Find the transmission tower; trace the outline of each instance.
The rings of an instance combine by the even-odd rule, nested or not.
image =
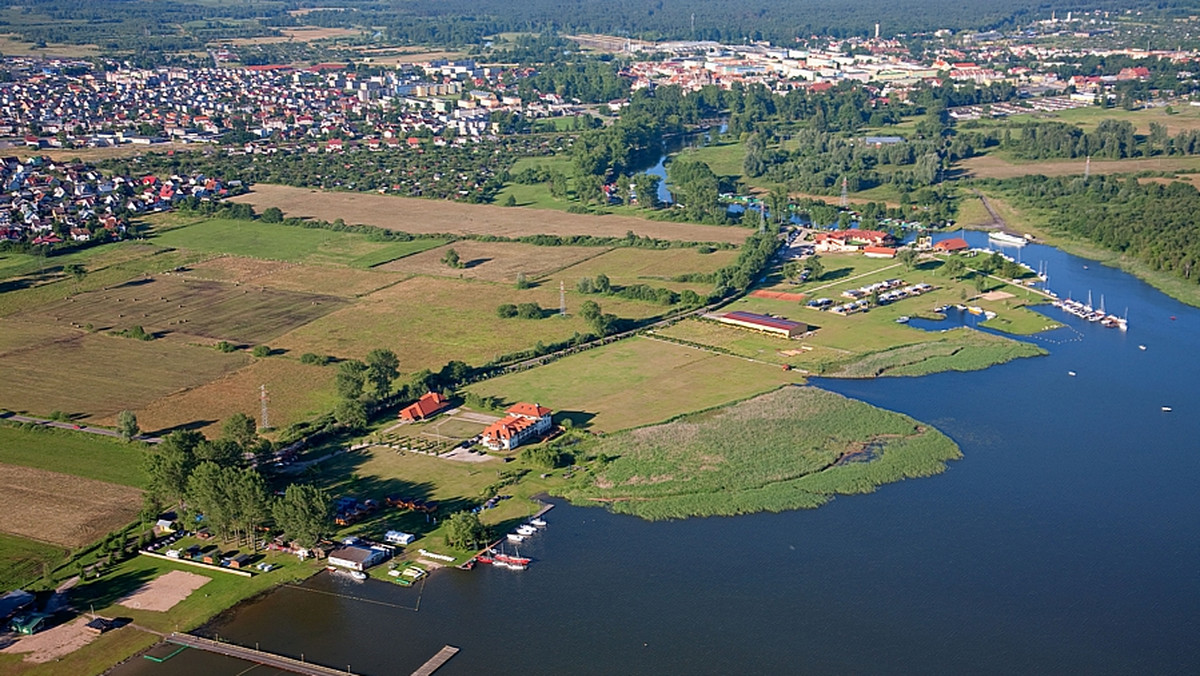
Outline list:
[[[840,206],[844,208],[848,206],[848,182],[846,177],[843,177],[841,195]]]
[[[566,311],[565,288],[565,283],[560,280],[560,316],[566,317]]]
[[[1084,177],[1085,181],[1090,178],[1090,155],[1088,155],[1085,164],[1085,170]]]
[[[261,420],[261,429],[268,429],[269,427],[268,405],[269,400],[264,383],[260,388]]]

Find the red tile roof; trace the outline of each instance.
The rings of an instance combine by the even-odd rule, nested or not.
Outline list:
[[[445,408],[449,403],[448,399],[439,393],[435,392],[430,392],[420,397],[418,401],[401,410],[399,417],[410,420],[419,420],[430,416]]]
[[[540,418],[551,414],[552,410],[536,404],[521,402],[507,409],[507,413],[513,416],[520,416],[532,418]]]

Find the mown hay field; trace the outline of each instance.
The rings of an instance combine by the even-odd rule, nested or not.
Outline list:
[[[419,276],[360,298],[351,306],[325,316],[272,341],[271,345],[299,355],[306,352],[361,359],[373,348],[390,348],[399,356],[402,371],[411,372],[424,368],[437,369],[452,359],[482,365],[500,356],[531,348],[540,341],[546,344],[571,338],[576,333],[588,333],[588,324],[578,316],[558,317],[559,289],[547,284],[519,291],[510,284],[503,285],[475,280],[434,278]],[[646,318],[670,309],[642,302],[601,297],[596,299],[604,311],[625,318]],[[500,319],[495,312],[499,304],[536,302],[545,310],[543,319]],[[569,313],[574,311],[585,298],[571,291],[567,295]]]
[[[468,279],[478,279],[501,283],[513,283],[522,272],[530,282],[562,269],[604,254],[608,249],[598,247],[548,246],[506,242],[484,242],[464,240],[386,263],[378,267],[378,270],[408,274],[420,274]],[[450,248],[458,254],[463,268],[452,268],[441,261]]]
[[[642,337],[637,337],[579,353],[536,369],[502,376],[473,385],[468,389],[476,394],[498,397],[506,402],[535,401],[556,410],[556,416],[569,418],[578,426],[601,432],[609,432],[662,421],[681,414],[713,407],[770,390],[799,379],[797,375],[772,366]]]
[[[964,160],[958,164],[969,176],[980,178],[993,178],[1002,179],[1030,175],[1060,176],[1077,174],[1082,177],[1085,167],[1085,159],[1053,160],[1014,162],[994,153]],[[1089,170],[1094,174],[1106,174],[1148,171],[1200,171],[1200,157],[1173,157],[1169,158],[1139,158],[1116,160],[1104,160],[1092,159]]]
[[[91,479],[138,488],[144,487],[146,481],[144,470],[145,445],[141,443],[127,443],[107,436],[48,427],[0,424],[0,463],[54,471]]]
[[[91,419],[114,415],[122,409],[137,410],[170,393],[209,382],[248,363],[249,357],[244,353],[223,353],[211,348],[182,344],[169,340],[142,341],[105,335],[79,332],[76,338],[51,343],[34,351],[12,352],[0,356],[0,408],[45,415],[57,410]]]
[[[209,382],[156,399],[137,411],[139,423],[144,430],[154,433],[185,425],[213,436],[219,435],[221,422],[236,413],[244,413],[258,420],[260,411],[260,387],[265,385],[269,400],[269,421],[272,427],[283,428],[290,424],[315,417],[334,408],[336,397],[333,383],[336,372],[336,365],[320,366],[306,365],[293,358],[273,357],[259,360],[246,367]],[[115,415],[98,421],[102,424],[115,424]]]
[[[333,221],[339,218],[350,224],[363,224],[418,234],[445,233],[471,235],[494,235],[512,237],[543,234],[574,236],[624,237],[629,230],[638,235],[668,240],[743,243],[751,232],[744,228],[652,221],[632,217],[612,215],[602,216],[568,214],[564,212],[482,205],[364,193],[331,192],[269,184],[257,184],[250,193],[234,197],[231,201],[251,204],[259,212],[271,206],[279,207],[287,216]]]
[[[573,288],[580,278],[606,274],[613,284],[624,286],[636,284],[670,288],[675,291],[690,289],[703,295],[712,291],[713,285],[700,282],[675,282],[670,280],[676,276],[691,273],[711,273],[733,262],[738,256],[737,250],[719,250],[704,254],[695,249],[669,249],[663,250],[631,248],[618,248],[564,269],[554,276],[555,280],[563,280],[568,288]]]
[[[339,264],[368,267],[443,244],[443,239],[416,239],[404,242],[389,242],[373,241],[363,234],[242,220],[220,219],[199,219],[187,220],[177,216],[160,217],[153,241],[159,245],[212,253],[219,253],[271,260],[320,264]],[[172,223],[184,223],[177,227],[161,227]]]
[[[404,274],[383,271],[377,267],[369,270],[329,265],[312,265],[280,262],[234,256],[223,256],[189,266],[179,275],[187,279],[227,282],[252,285],[287,291],[351,298],[363,295],[395,283],[405,278]]]
[[[881,484],[943,472],[946,461],[961,457],[957,447],[948,437],[905,416],[811,387],[786,387],[737,404],[688,416],[667,423],[633,430],[603,438],[594,450],[614,459],[593,475],[563,491],[568,498],[580,504],[602,504],[614,511],[634,514],[649,519],[667,519],[818,507],[837,494],[869,493]]]
[[[165,335],[175,333],[209,339],[253,344],[268,340],[345,306],[345,300],[333,296],[299,293],[256,286],[204,281],[164,275],[159,277],[135,279],[104,289],[71,297],[26,314],[22,318],[84,326],[91,324],[97,331],[122,330],[141,325],[147,332]]]
[[[130,487],[33,468],[0,464],[0,531],[18,536],[73,548],[87,544],[134,520],[141,503],[141,491]]]

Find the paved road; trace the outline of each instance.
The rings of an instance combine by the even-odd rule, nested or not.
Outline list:
[[[103,428],[91,427],[75,423],[69,423],[15,414],[0,415],[0,419],[25,423],[33,423],[62,429],[85,432],[120,439],[120,435],[115,431]],[[135,439],[148,443],[156,444],[162,442],[161,438],[142,435]]]

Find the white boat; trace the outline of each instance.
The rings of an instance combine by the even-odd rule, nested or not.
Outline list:
[[[1028,242],[1025,238],[1003,232],[988,232],[989,240],[1005,245],[1021,247]]]
[[[905,324],[909,322],[911,317],[907,316],[901,316],[896,319],[895,322],[901,324]]]
[[[1147,349],[1145,345],[1140,345],[1138,346],[1139,350],[1145,351]]]
[[[526,525],[522,525],[517,528],[517,533],[524,536],[529,536],[533,535],[537,533],[537,529],[535,527]]]
[[[515,542],[522,542],[525,540],[525,536],[517,533],[509,533],[506,537],[508,541]]]
[[[1164,412],[1171,412],[1172,408],[1168,406],[1162,406],[1161,409]]]
[[[1068,375],[1073,377],[1076,376],[1076,372],[1072,371],[1068,371]]]
[[[547,522],[541,519],[535,518],[536,519],[531,519],[529,523],[534,526],[540,528],[547,526]]]

